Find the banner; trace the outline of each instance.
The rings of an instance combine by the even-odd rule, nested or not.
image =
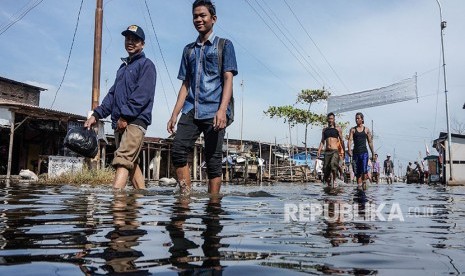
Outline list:
[[[328,101],[327,112],[341,113],[348,111],[358,110],[366,108],[385,105],[400,102],[416,99],[418,98],[417,89],[417,78],[416,76],[406,79],[391,85],[385,87],[339,96],[329,96]]]

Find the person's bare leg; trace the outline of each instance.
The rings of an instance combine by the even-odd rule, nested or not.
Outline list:
[[[221,177],[214,177],[216,178],[209,179],[208,188],[208,192],[213,195],[215,195],[219,194],[222,182]]]
[[[362,174],[362,181],[363,189],[366,190],[367,188],[367,178],[368,174]]]
[[[129,172],[125,167],[119,166],[116,169],[116,171],[113,186],[114,189],[123,189],[126,185],[129,173]]]
[[[180,186],[181,192],[182,193],[189,193],[191,190],[191,182],[189,168],[187,164],[185,166],[176,168],[176,173],[178,182]]]
[[[143,177],[142,172],[138,164],[135,164],[135,166],[133,170],[129,173],[129,176],[131,180],[131,182],[135,189],[139,189],[143,190],[146,189],[144,175]]]
[[[337,175],[337,170],[333,170],[332,172],[331,187],[334,188],[335,186],[335,182]]]
[[[357,184],[357,188],[360,189],[362,188],[363,179],[361,178],[363,178],[363,174],[360,176],[356,176]]]

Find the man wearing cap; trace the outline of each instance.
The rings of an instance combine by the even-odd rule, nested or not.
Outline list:
[[[193,24],[199,35],[196,41],[187,45],[184,49],[178,76],[182,83],[175,106],[170,119],[167,124],[167,131],[173,135],[178,115],[182,110],[182,114],[177,125],[177,132],[173,142],[172,159],[176,172],[178,182],[182,193],[189,193],[191,187],[190,172],[187,160],[188,155],[192,150],[195,142],[201,133],[204,133],[205,145],[205,159],[207,167],[209,193],[218,194],[220,190],[222,173],[222,150],[226,125],[231,119],[232,111],[229,104],[232,97],[233,77],[238,74],[234,47],[230,40],[220,38],[214,34],[213,27],[217,19],[215,5],[209,0],[197,0],[192,4]]]
[[[123,62],[117,72],[115,82],[104,98],[100,106],[94,109],[93,113],[85,123],[85,127],[89,128],[99,120],[111,115],[112,128],[115,130],[115,140],[117,148],[115,152],[112,164],[116,171],[113,188],[118,189],[124,188],[129,177],[134,187],[138,189],[145,189],[145,181],[139,166],[138,165],[138,159],[139,155],[147,128],[152,122],[152,111],[154,99],[156,80],[156,70],[152,61],[146,57],[143,51],[145,44],[145,35],[143,29],[136,25],[131,25],[121,33],[125,38],[125,48],[129,56],[121,59]]]
[[[388,184],[392,184],[393,180],[393,173],[394,165],[392,160],[390,158],[391,156],[388,152],[387,157],[387,158],[384,162],[384,173],[386,177],[387,182]]]

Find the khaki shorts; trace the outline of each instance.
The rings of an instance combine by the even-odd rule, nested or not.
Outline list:
[[[122,134],[121,132],[115,131],[115,141],[117,149],[114,154],[114,158],[112,164],[115,168],[120,166],[125,168],[131,171],[138,162],[138,157],[142,147],[145,134],[146,130],[138,125],[128,125]]]

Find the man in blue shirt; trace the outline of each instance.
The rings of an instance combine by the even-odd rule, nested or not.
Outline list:
[[[151,123],[156,81],[156,71],[153,62],[145,56],[143,49],[145,45],[145,35],[142,29],[136,25],[130,25],[122,34],[125,38],[125,48],[129,56],[126,58],[122,58],[123,63],[117,71],[116,79],[114,84],[104,98],[100,106],[95,109],[92,115],[85,123],[85,127],[89,128],[99,120],[111,115],[112,127],[115,131],[115,139],[117,148],[112,164],[116,170],[113,188],[117,189],[121,189],[125,187],[128,176],[135,188],[141,189],[145,189],[145,181],[139,166],[138,165],[138,159],[139,155],[147,128]]]
[[[191,187],[190,171],[187,162],[187,156],[192,150],[195,142],[202,132],[205,136],[205,155],[209,180],[208,189],[209,193],[218,194],[221,186],[222,166],[222,149],[225,130],[228,121],[231,117],[231,110],[228,106],[232,97],[233,77],[238,74],[234,48],[232,42],[224,39],[224,46],[219,46],[221,39],[213,33],[213,26],[216,22],[216,8],[210,0],[196,0],[193,4],[192,10],[193,14],[193,24],[199,34],[196,42],[187,45],[184,49],[178,77],[182,82],[178,97],[170,119],[167,125],[168,133],[174,133],[178,115],[182,109],[182,114],[177,125],[177,131],[173,144],[172,157],[181,191],[185,193],[190,191]]]

